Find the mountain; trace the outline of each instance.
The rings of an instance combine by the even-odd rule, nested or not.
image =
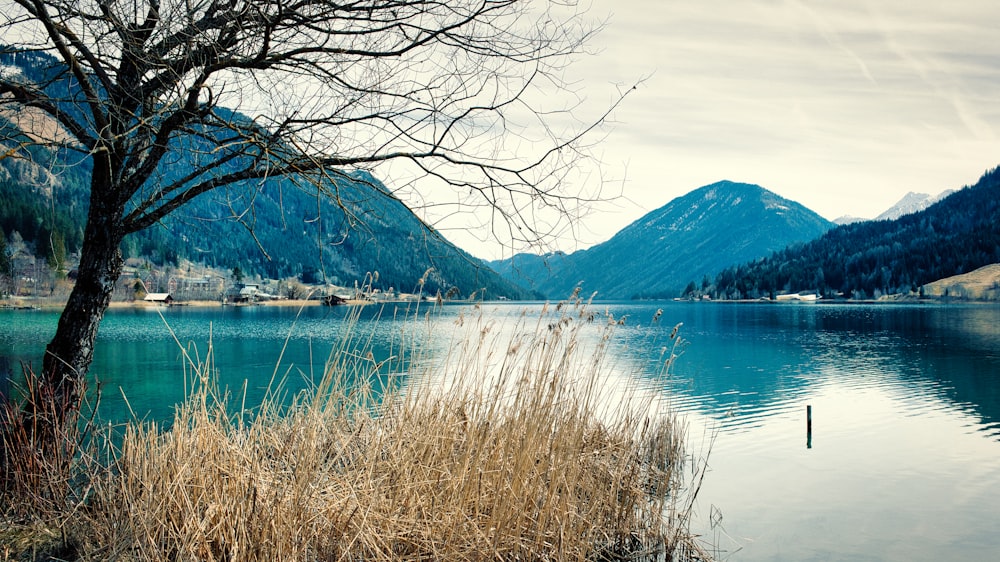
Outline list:
[[[955,190],[947,190],[935,196],[929,194],[923,193],[908,192],[904,197],[891,207],[872,220],[894,220],[906,215],[921,211],[938,201],[950,195]]]
[[[374,288],[410,291],[424,278],[426,291],[466,296],[485,289],[487,297],[528,298],[536,295],[505,280],[476,258],[461,250],[425,224],[399,200],[385,194],[391,191],[369,172],[355,170],[322,187],[337,196],[337,202],[302,187],[292,178],[270,178],[262,182],[248,182],[200,195],[150,229],[128,236],[122,248],[126,257],[142,257],[158,264],[177,264],[181,258],[228,270],[238,266],[243,272],[276,279],[297,276],[307,282],[324,280],[345,286],[364,281],[368,272],[379,272]],[[59,149],[44,141],[64,133],[44,113],[6,105],[0,106],[0,154],[19,156],[0,159],[0,226],[7,240],[15,234],[43,258],[59,251],[71,254],[79,249],[89,198],[90,159],[71,150]],[[69,92],[66,81],[52,78],[59,63],[47,55],[0,49],[0,73]],[[191,154],[208,153],[196,146],[197,137],[176,140],[172,157],[158,177],[165,182],[192,169]],[[214,172],[223,176],[228,169],[221,167]],[[73,99],[68,92],[58,99]],[[78,111],[71,103],[65,111]]]
[[[510,258],[488,262],[489,267],[500,274],[505,279],[538,292],[543,295],[542,288],[542,281],[548,281],[553,279],[563,267],[569,267],[569,256],[563,252],[554,252],[542,255],[527,253],[516,254]],[[561,297],[557,295],[548,295],[554,298],[566,297],[570,293],[566,292]]]
[[[921,211],[940,200],[950,195],[955,190],[946,190],[935,196],[924,193],[909,192],[901,199],[896,203],[873,219],[869,219],[850,215],[846,215],[836,218],[833,222],[838,225],[844,225],[871,220],[894,220],[906,215]]]
[[[844,215],[834,219],[832,222],[837,225],[843,225],[870,220],[862,217],[858,217],[851,215]]]
[[[969,272],[989,264],[1000,262],[1000,167],[985,173],[975,185],[958,190],[922,211],[902,216],[895,220],[869,221],[837,227],[814,241],[789,247],[767,258],[727,268],[717,276],[706,292],[716,298],[755,298],[789,292],[814,291],[828,297],[876,298],[883,295],[915,293],[926,283]]]
[[[792,243],[812,240],[832,228],[833,224],[801,205],[783,198],[757,185],[722,181],[695,190],[642,217],[602,244],[570,254],[551,254],[547,256],[518,255],[491,265],[510,279],[537,290],[551,298],[563,298],[580,284],[585,295],[596,291],[600,297],[609,299],[674,297],[680,294],[689,280],[715,273],[729,265],[765,256]]]

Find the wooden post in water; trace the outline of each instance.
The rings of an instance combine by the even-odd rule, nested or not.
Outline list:
[[[807,405],[807,412],[806,410],[807,418],[807,448],[810,449],[812,448],[812,409],[811,405]]]

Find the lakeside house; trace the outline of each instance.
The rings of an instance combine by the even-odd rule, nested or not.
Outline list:
[[[156,304],[170,305],[174,299],[170,293],[148,293],[143,299],[144,302],[148,302]]]
[[[774,296],[777,302],[791,302],[795,301],[808,302],[813,302],[819,299],[818,294],[805,294],[794,293],[790,294],[783,294]]]
[[[277,296],[264,292],[258,284],[243,284],[241,283],[234,286],[228,293],[226,297],[226,302],[235,304],[248,303],[257,303],[261,301],[277,300]]]

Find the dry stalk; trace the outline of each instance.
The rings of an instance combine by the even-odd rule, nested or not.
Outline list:
[[[214,387],[210,354],[201,364],[192,363],[192,390],[167,429],[152,423],[128,425],[108,471],[96,475],[87,509],[77,512],[82,559],[263,561],[268,560],[691,560],[708,558],[685,527],[690,502],[684,490],[683,445],[686,428],[647,395],[616,391],[608,349],[616,323],[601,327],[588,323],[587,304],[576,300],[507,326],[478,314],[464,320],[443,356],[428,352],[426,343],[441,335],[421,332],[431,323],[414,322],[393,351],[398,357],[376,358],[356,323],[354,335],[334,345],[322,382],[309,391],[285,401],[279,384],[253,413],[231,407],[234,401]],[[406,385],[372,384],[389,376],[401,378],[405,369]]]

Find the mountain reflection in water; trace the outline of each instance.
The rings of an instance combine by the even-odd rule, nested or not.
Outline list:
[[[630,383],[659,392],[689,420],[689,449],[694,458],[708,456],[709,469],[697,503],[697,528],[733,560],[988,560],[1000,552],[1000,519],[995,506],[1000,504],[1000,307],[965,305],[734,304],[730,303],[618,302],[594,304],[598,323],[606,312],[624,320],[611,344],[617,370],[631,374]],[[234,392],[246,392],[248,405],[262,397],[272,377],[285,378],[290,392],[308,386],[320,373],[333,344],[345,334],[345,308],[316,307],[298,310],[267,306],[242,309],[165,309],[162,316],[151,310],[111,310],[102,326],[91,372],[102,382],[102,415],[117,422],[130,419],[128,404],[139,418],[168,420],[185,387],[180,350],[165,327],[164,319],[191,356],[202,357],[210,339],[220,384]],[[22,360],[39,366],[42,349],[56,326],[57,314],[44,311],[0,311],[0,365],[16,371]],[[396,354],[404,309],[367,307],[356,330],[371,341],[376,357]],[[442,338],[424,344],[443,353],[458,315],[469,313],[469,307],[447,306],[427,317]],[[522,313],[540,310],[541,303],[484,304],[484,312],[500,323],[515,323]],[[813,407],[812,448],[806,448],[806,406]],[[663,351],[679,353],[668,373],[662,373]],[[681,344],[668,337],[678,323]]]

